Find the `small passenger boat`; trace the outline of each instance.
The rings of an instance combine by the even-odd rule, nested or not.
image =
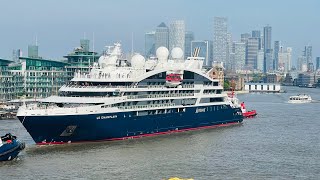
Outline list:
[[[308,103],[312,102],[312,99],[310,95],[303,94],[299,94],[295,96],[290,96],[289,101],[287,102],[292,103]]]
[[[7,161],[15,159],[18,155],[25,147],[25,143],[21,142],[14,136],[9,133],[0,138],[0,161]]]

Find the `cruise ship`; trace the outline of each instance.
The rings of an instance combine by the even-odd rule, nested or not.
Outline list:
[[[203,57],[189,57],[184,60],[182,48],[175,48],[169,53],[168,49],[164,47],[157,48],[156,57],[146,60],[141,54],[134,54],[129,61],[123,58],[120,42],[113,46],[108,48],[100,58],[98,62],[93,64],[88,73],[75,72],[74,78],[59,89],[59,94],[40,100],[36,103],[21,106],[17,112],[17,116],[22,124],[27,130],[37,145],[57,144],[101,141],[122,140],[194,130],[239,124],[243,121],[243,116],[237,99],[229,97],[223,93],[223,88],[218,79],[211,76],[210,71],[203,68]]]

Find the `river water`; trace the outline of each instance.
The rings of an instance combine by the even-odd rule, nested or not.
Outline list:
[[[153,180],[167,179],[170,177],[191,178],[203,180],[212,179],[320,179],[320,89],[294,88],[286,88],[287,93],[277,94],[245,94],[237,96],[240,100],[245,102],[248,109],[256,109],[259,115],[255,118],[245,120],[241,125],[167,135],[115,142],[45,146],[39,147],[34,145],[33,141],[24,128],[17,120],[6,120],[0,121],[0,134],[11,132],[27,143],[26,150],[21,153],[18,160],[7,162],[0,162],[0,179],[115,179],[120,180],[124,179]],[[310,94],[317,102],[306,104],[287,104],[288,97],[299,93]]]

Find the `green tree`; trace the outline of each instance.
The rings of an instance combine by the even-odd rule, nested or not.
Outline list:
[[[230,82],[227,80],[225,80],[224,83],[224,90],[229,90],[230,88]]]

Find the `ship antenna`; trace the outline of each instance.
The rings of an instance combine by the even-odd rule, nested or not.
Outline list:
[[[37,35],[36,33],[35,40],[35,45],[38,46],[38,42]]]
[[[95,51],[94,47],[95,48],[94,46],[95,42],[94,43],[95,38],[94,33],[93,31],[93,46],[92,59],[93,57],[92,61],[94,62],[94,57]],[[90,57],[89,60],[89,71],[90,73],[90,68],[91,66],[90,61]]]
[[[131,56],[133,56],[133,31],[131,34]]]

